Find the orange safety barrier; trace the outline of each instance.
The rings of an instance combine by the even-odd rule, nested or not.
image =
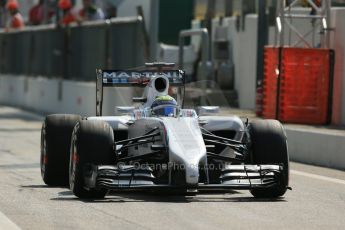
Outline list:
[[[330,118],[330,110],[331,80],[332,76],[331,65],[332,51],[328,49],[310,48],[300,48],[284,47],[280,48],[274,47],[265,47],[264,57],[265,61],[263,87],[262,114],[263,118],[273,118],[278,119],[284,122],[311,124],[326,124]]]

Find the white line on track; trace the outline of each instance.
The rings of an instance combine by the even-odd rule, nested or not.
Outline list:
[[[20,230],[20,228],[14,223],[9,219],[1,212],[0,213],[0,229],[13,230]]]
[[[293,174],[307,177],[311,178],[325,181],[334,183],[341,184],[345,185],[345,180],[338,179],[324,176],[318,175],[313,174],[300,171],[294,170],[290,170],[290,173]]]

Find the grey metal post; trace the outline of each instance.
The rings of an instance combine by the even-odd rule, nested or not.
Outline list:
[[[331,4],[330,0],[323,0],[324,2],[325,9],[326,13],[325,11],[326,19],[325,17],[326,21],[326,25],[327,27],[325,31],[326,35],[326,47],[329,48],[330,46],[330,36],[331,20],[330,10],[331,8]]]
[[[181,30],[179,36],[179,54],[178,65],[179,69],[183,69],[183,64],[184,44],[184,40],[186,37],[195,36],[201,36],[201,45],[202,51],[201,55],[202,55],[200,66],[201,71],[200,71],[199,75],[200,79],[197,80],[203,80],[202,84],[202,88],[203,92],[206,92],[207,84],[206,80],[213,80],[212,71],[212,66],[210,62],[210,41],[208,31],[206,28],[199,28],[201,29]],[[204,106],[206,103],[205,97],[201,97],[201,102]]]
[[[280,17],[277,17],[277,24],[279,36],[279,46],[283,46],[284,44],[284,30],[285,18],[284,11],[285,5],[285,1],[281,1],[281,0],[278,3],[278,8],[279,12],[278,13]],[[279,24],[280,22],[280,26]]]
[[[233,13],[233,1],[231,1],[227,0],[226,2],[225,0],[225,17],[231,17]]]
[[[44,15],[43,24],[47,24],[48,22],[48,2],[46,1],[44,1],[43,5],[43,9],[44,13],[43,11]]]
[[[264,67],[263,69],[264,63],[264,48],[267,43],[268,39],[268,25],[266,13],[266,0],[259,0],[259,5],[258,26],[258,31],[257,52],[257,79],[256,77],[257,82],[256,82],[258,87],[258,81],[262,81],[263,77],[263,73]]]
[[[150,36],[150,61],[154,62],[157,58],[157,52],[158,40],[159,20],[159,0],[151,0],[150,11],[150,30],[149,28]]]

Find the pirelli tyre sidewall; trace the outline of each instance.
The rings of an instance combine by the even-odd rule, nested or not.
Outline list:
[[[74,128],[72,135],[69,172],[70,184],[70,188],[77,197],[84,199],[92,199],[103,198],[108,191],[104,189],[89,189],[85,188],[84,178],[87,171],[87,167],[91,167],[91,165],[108,165],[113,164],[115,160],[114,151],[114,137],[113,130],[107,122],[92,120],[83,120],[78,122]]]
[[[68,186],[69,153],[70,149],[71,134],[76,123],[81,120],[81,116],[77,115],[65,114],[55,114],[46,116],[42,126],[41,133],[41,146],[40,163],[41,173],[43,180],[47,185],[56,186]]]
[[[286,134],[282,125],[279,121],[275,120],[255,120],[250,123],[248,130],[249,131],[251,142],[251,160],[253,164],[283,164],[283,176],[280,177],[279,185],[273,187],[261,189],[252,189],[251,191],[252,195],[256,197],[269,198],[274,198],[279,197],[284,195],[287,189],[288,184],[289,180],[289,160],[287,140]]]

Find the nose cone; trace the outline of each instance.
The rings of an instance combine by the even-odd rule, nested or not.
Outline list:
[[[206,160],[206,149],[201,132],[199,126],[197,118],[164,118],[164,124],[166,128],[167,132],[167,138],[169,149],[169,157],[170,163],[176,164],[181,170],[185,170],[186,178],[186,183],[189,185],[194,185],[198,184],[199,178],[199,168],[200,162]]]

